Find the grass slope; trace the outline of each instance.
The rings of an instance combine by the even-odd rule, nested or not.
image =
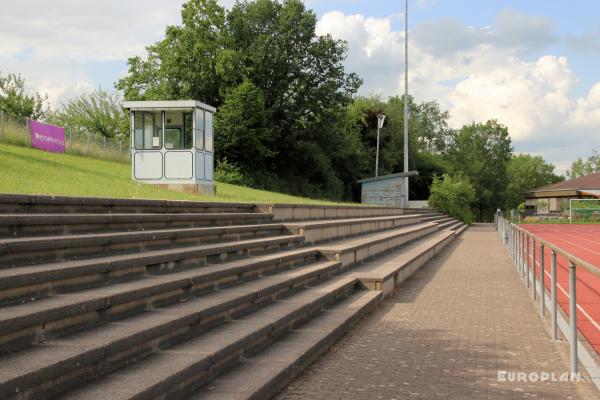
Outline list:
[[[167,199],[213,201],[240,202],[323,204],[338,204],[332,202],[322,201],[222,183],[217,183],[217,196],[203,196],[171,191],[151,185],[135,183],[131,179],[131,168],[129,164],[101,160],[66,154],[54,154],[35,149],[4,144],[0,143],[0,193],[43,194],[105,197]]]

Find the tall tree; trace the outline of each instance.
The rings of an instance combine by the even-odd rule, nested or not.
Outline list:
[[[600,172],[600,158],[596,150],[593,154],[586,159],[579,158],[572,163],[570,170],[567,171],[566,174],[569,179],[574,179],[586,175]]]
[[[0,108],[10,116],[24,118],[40,119],[46,115],[48,111],[47,100],[47,95],[43,96],[37,92],[31,95],[27,95],[25,87],[25,79],[19,74],[14,74],[10,73],[3,76],[0,70]]]
[[[479,221],[491,220],[494,210],[503,207],[508,181],[507,165],[512,155],[512,147],[507,128],[493,119],[484,124],[480,123],[475,123],[465,126],[457,132],[449,146],[447,158],[451,172],[455,175],[461,175],[469,179],[475,189],[476,195],[474,206]]]
[[[92,92],[83,94],[64,103],[60,109],[55,112],[49,114],[47,119],[53,124],[110,138],[115,138],[121,140],[126,140],[129,135],[129,123],[128,114],[121,106],[121,98],[118,93],[98,88]]]
[[[221,81],[217,66],[224,57],[223,41],[225,18],[225,10],[214,0],[190,0],[183,4],[181,13],[182,21],[181,26],[168,26],[163,40],[146,47],[147,57],[134,56],[128,60],[129,69],[128,74],[117,82],[116,87],[123,92],[126,100],[164,100],[195,99],[217,106],[221,105]]]
[[[562,181],[564,178],[554,173],[555,166],[547,162],[540,156],[534,156],[527,154],[521,154],[519,155],[513,155],[507,165],[508,183],[506,197],[506,208],[512,209],[517,207],[524,199],[523,193],[545,185]]]

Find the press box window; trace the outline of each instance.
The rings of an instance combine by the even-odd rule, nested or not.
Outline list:
[[[134,111],[134,144],[136,149],[141,150],[146,150],[159,149],[162,147],[161,132],[162,128],[161,117],[161,112],[146,112]]]
[[[205,143],[204,140],[205,120],[204,115],[205,115],[204,111],[196,109],[195,112],[196,117],[195,126],[195,144],[196,148],[200,150],[204,150]]]
[[[192,114],[178,111],[165,111],[165,126],[164,137],[165,149],[169,150],[188,149],[192,149]]]

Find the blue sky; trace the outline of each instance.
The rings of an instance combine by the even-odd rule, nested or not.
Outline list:
[[[573,159],[590,155],[592,148],[600,148],[600,2],[591,0],[559,1],[524,0],[519,1],[425,0],[409,0],[409,81],[411,93],[419,100],[435,100],[451,112],[453,126],[495,118],[508,126],[517,151],[539,154],[556,164],[559,172],[563,172]],[[144,46],[162,38],[165,25],[178,23],[181,0],[105,0],[101,2],[89,0],[55,0],[50,3],[39,0],[21,0],[5,4],[0,15],[0,72],[21,72],[27,79],[31,89],[47,93],[53,106],[58,106],[67,99],[99,86],[110,87],[126,72],[126,58],[132,55],[144,55]],[[349,47],[346,69],[357,73],[365,80],[360,94],[395,95],[402,91],[403,76],[404,0],[306,0],[307,6],[315,10],[319,19],[317,32],[348,41]],[[225,6],[230,6],[234,0],[219,0]]]

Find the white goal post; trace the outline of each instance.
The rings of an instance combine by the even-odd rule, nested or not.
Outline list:
[[[593,209],[593,208],[587,210],[595,210],[599,211],[600,213],[600,198],[596,198],[590,199],[591,198],[585,199],[572,198],[570,199],[569,200],[569,222],[572,223],[573,215],[573,202],[580,202],[593,201],[597,202],[599,206],[597,209]]]

